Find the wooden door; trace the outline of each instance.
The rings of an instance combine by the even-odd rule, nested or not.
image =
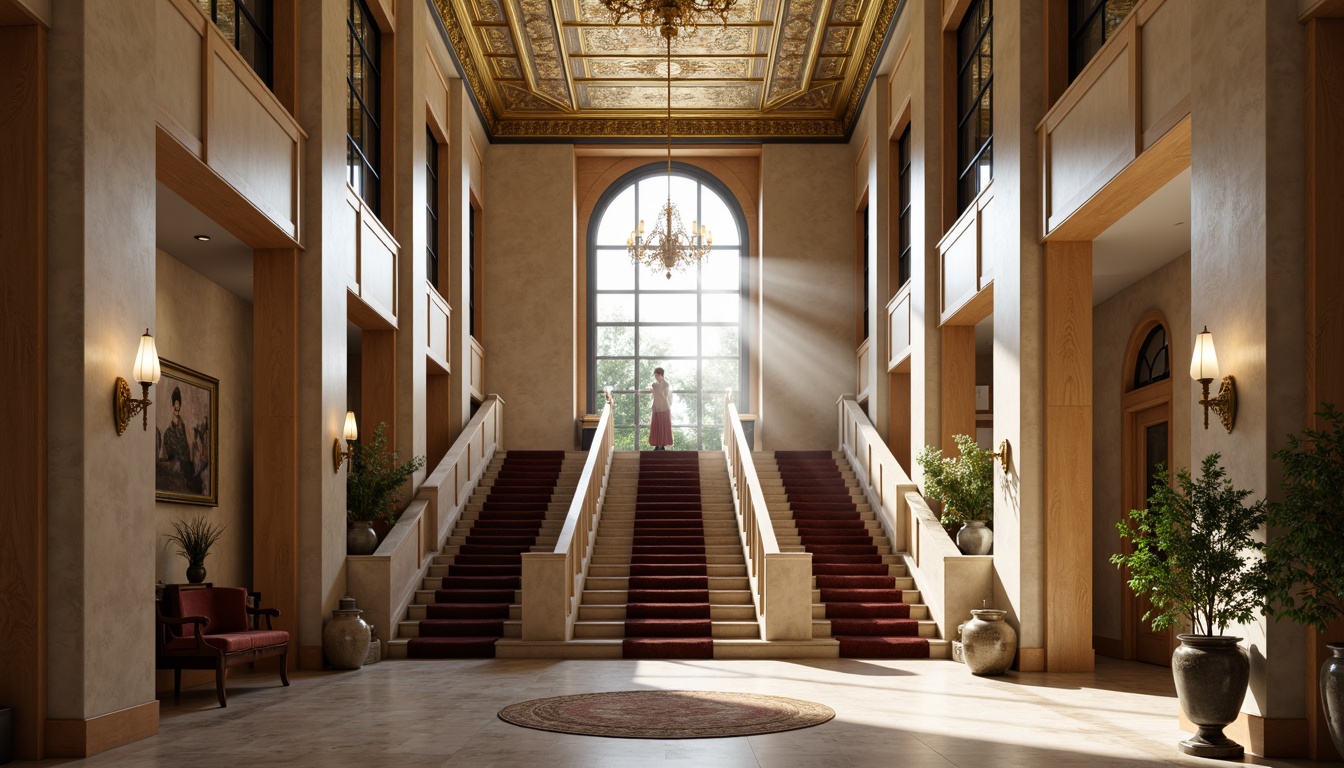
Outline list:
[[[1131,461],[1126,462],[1124,484],[1127,509],[1144,508],[1156,482],[1154,478],[1159,466],[1170,467],[1171,441],[1170,400],[1132,411],[1127,419],[1128,443],[1132,448]],[[1173,644],[1172,630],[1157,632],[1152,629],[1151,621],[1142,618],[1152,607],[1146,595],[1136,594],[1125,585],[1126,597],[1130,607],[1126,645],[1130,657],[1143,662],[1170,667]],[[1132,551],[1132,545],[1127,543],[1126,548]]]

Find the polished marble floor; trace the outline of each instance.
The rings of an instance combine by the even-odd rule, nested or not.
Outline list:
[[[219,709],[212,686],[185,691],[180,703],[162,699],[159,735],[73,764],[83,768],[172,766],[178,768],[261,765],[440,768],[585,768],[677,766],[687,768],[820,768],[860,766],[911,768],[1070,766],[1117,768],[1164,765],[1226,765],[1222,762],[1190,758],[1178,754],[1177,704],[1168,670],[1099,658],[1096,674],[1010,674],[1001,678],[976,678],[951,661],[836,661],[584,661],[516,660],[385,661],[354,672],[294,673],[291,688],[280,688],[274,673],[231,675],[228,708]],[[700,740],[632,740],[555,734],[516,727],[497,719],[496,712],[507,704],[528,699],[585,692],[635,689],[721,690],[764,693],[815,700],[836,709],[836,719],[811,729],[762,736]],[[1323,767],[1334,764],[1246,759],[1258,765]]]

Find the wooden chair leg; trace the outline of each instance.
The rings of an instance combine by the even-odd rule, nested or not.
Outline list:
[[[280,655],[280,677],[284,686],[288,687],[290,683],[287,676],[287,650]]]
[[[221,707],[227,707],[225,683],[226,684],[227,670],[222,655],[217,661],[216,676],[216,681],[217,695]]]
[[[174,700],[180,700],[181,681],[182,673],[181,668],[174,668]]]

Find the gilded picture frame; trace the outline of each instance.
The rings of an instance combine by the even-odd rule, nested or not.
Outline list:
[[[219,384],[218,379],[161,358],[162,378],[155,388],[155,488],[157,501],[218,507],[218,428]]]

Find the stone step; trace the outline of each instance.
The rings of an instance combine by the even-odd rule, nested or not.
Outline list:
[[[590,574],[585,582],[585,590],[596,590],[600,591],[611,590],[627,590],[628,579],[624,577],[596,577]],[[710,591],[735,590],[750,590],[750,584],[746,574],[739,577],[711,577],[707,579]]]
[[[579,607],[578,621],[625,621],[627,608],[625,603],[613,604],[583,605]],[[736,605],[711,605],[711,617],[712,621],[756,622],[754,604],[738,604]]]
[[[628,592],[624,590],[595,590],[585,589],[582,594],[582,605],[624,605],[628,603]],[[747,590],[711,590],[709,595],[711,606],[720,605],[754,605],[751,592]]]
[[[623,621],[577,621],[574,626],[574,638],[579,639],[613,639],[625,637],[625,625]],[[738,622],[730,621],[713,621],[711,630],[713,639],[759,639],[759,626],[755,620]]]
[[[588,578],[602,577],[609,578],[624,578],[629,576],[630,567],[628,563],[619,563],[607,564],[591,563],[588,572]],[[747,573],[746,563],[740,563],[707,565],[707,576],[714,577],[746,577]]]

